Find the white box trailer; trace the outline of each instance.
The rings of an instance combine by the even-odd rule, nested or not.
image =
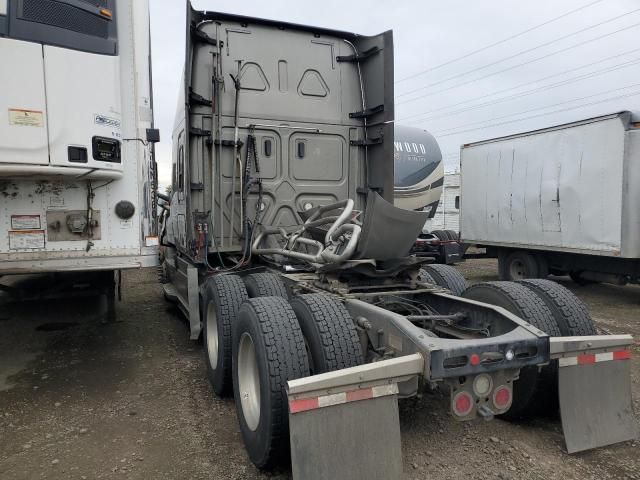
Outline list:
[[[515,279],[569,273],[577,282],[604,281],[615,283],[638,282],[640,275],[640,168],[640,132],[630,112],[622,112],[550,128],[464,145],[461,150],[462,185],[461,206],[461,232],[463,242],[487,247],[489,254],[498,255],[502,279]]]
[[[0,0],[0,215],[0,275],[47,272],[108,271],[157,265],[156,172],[152,143],[159,136],[153,128],[150,63],[149,1],[103,0],[97,2]]]

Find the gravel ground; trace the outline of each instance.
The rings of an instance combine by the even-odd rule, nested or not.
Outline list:
[[[287,470],[263,475],[252,466],[244,452],[232,401],[215,398],[206,380],[201,344],[189,341],[186,326],[175,308],[165,302],[154,269],[125,273],[123,302],[118,305],[118,322],[102,324],[99,300],[90,299],[10,303],[0,295],[0,479],[239,479],[290,478]],[[496,421],[454,422],[447,413],[447,399],[438,391],[399,403],[406,479],[626,479],[640,479],[640,442],[632,442],[571,456],[565,453],[558,419],[541,419],[527,425]],[[640,339],[640,288],[597,285],[579,288],[566,279],[559,279],[587,303],[598,325],[612,333],[631,333]],[[496,279],[496,266],[493,260],[471,260],[459,267],[471,283]],[[633,389],[636,411],[640,411],[640,366],[636,349],[632,363]]]

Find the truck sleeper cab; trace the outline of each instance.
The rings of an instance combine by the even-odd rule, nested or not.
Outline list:
[[[637,433],[631,410],[628,356],[631,337],[574,337],[561,325],[550,294],[541,291],[557,287],[545,284],[538,289],[515,283],[489,283],[465,289],[464,280],[448,265],[436,270],[421,267],[426,260],[407,255],[426,221],[426,214],[393,207],[393,55],[391,31],[372,37],[240,16],[194,10],[188,6],[184,85],[174,129],[174,184],[163,229],[165,293],[187,316],[192,340],[202,337],[208,376],[216,395],[234,395],[242,438],[251,460],[260,468],[271,468],[290,456],[294,478],[354,478],[399,478],[402,470],[397,397],[414,395],[425,383],[449,388],[452,415],[459,420],[514,414],[525,415],[540,400],[532,395],[536,382],[557,370],[541,368],[561,357],[558,377],[543,394],[559,396],[568,450],[577,451],[631,438]],[[600,355],[597,378],[623,393],[615,402],[603,396],[602,384],[594,384],[579,355]],[[594,432],[594,422],[611,426]],[[461,286],[462,298],[450,293]]]

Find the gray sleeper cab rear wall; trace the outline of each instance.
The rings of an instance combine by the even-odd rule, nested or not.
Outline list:
[[[393,126],[384,122],[393,118],[393,73],[387,66],[393,63],[391,33],[369,38],[322,30],[312,31],[299,26],[258,21],[241,17],[191,11],[192,21],[188,38],[185,74],[185,94],[178,108],[190,113],[185,117],[179,114],[174,134],[174,186],[179,193],[171,214],[178,215],[177,243],[184,249],[190,244],[197,224],[207,222],[214,227],[214,240],[221,251],[240,250],[240,201],[237,193],[231,238],[232,178],[235,161],[233,144],[236,89],[232,77],[240,73],[239,124],[240,155],[244,165],[249,126],[254,125],[264,195],[261,215],[263,224],[289,226],[301,223],[299,211],[349,198],[356,199],[357,208],[363,208],[367,186],[393,201],[393,161]],[[364,110],[357,62],[339,60],[372,47],[382,50],[360,63],[366,96],[366,106],[385,106],[366,120],[371,126],[365,133],[363,118],[350,118],[350,114]],[[254,217],[257,194],[251,193],[247,202],[247,213],[250,220]],[[366,139],[385,139],[369,147],[353,145]],[[287,31],[284,43],[281,28]],[[236,177],[236,193],[240,185]]]

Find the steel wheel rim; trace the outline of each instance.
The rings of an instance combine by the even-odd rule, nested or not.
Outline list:
[[[207,307],[207,333],[206,337],[207,341],[207,348],[210,364],[213,369],[217,368],[218,358],[218,349],[219,351],[218,337],[217,318],[215,306],[212,301]]]
[[[250,430],[255,431],[258,426],[260,418],[260,380],[256,357],[255,345],[249,333],[244,332],[240,338],[238,352],[238,385],[241,405],[243,416],[247,425]]]
[[[527,278],[525,265],[522,261],[518,260],[512,260],[510,267],[510,275],[512,279],[521,280]]]

